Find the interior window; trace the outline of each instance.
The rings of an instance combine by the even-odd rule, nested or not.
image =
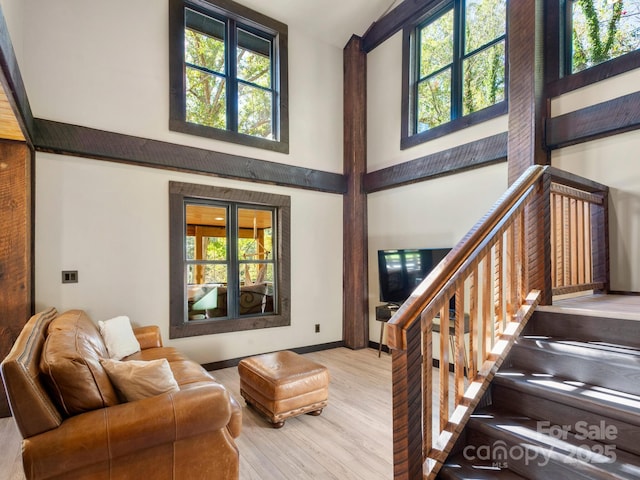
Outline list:
[[[170,182],[171,244],[171,325],[172,337],[287,325],[289,321],[288,303],[289,281],[288,239],[280,238],[288,229],[290,203],[289,197]],[[265,196],[273,203],[251,204],[251,200],[260,197],[264,202]],[[192,196],[189,192],[198,193]]]

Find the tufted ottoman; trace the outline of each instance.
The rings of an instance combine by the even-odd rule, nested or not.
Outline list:
[[[248,404],[268,417],[275,428],[281,428],[287,418],[307,413],[314,415],[319,415],[328,402],[328,395],[329,373],[327,368],[291,351],[281,351],[246,358],[240,361],[238,366],[241,394]]]

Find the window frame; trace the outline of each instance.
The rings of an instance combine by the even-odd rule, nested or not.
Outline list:
[[[170,181],[169,187],[170,291],[170,338],[177,338],[285,326],[290,325],[290,197],[282,195]],[[190,263],[186,258],[186,204],[209,204],[216,206],[232,203],[241,208],[273,208],[275,212],[273,220],[274,236],[273,254],[275,262],[274,295],[274,312],[262,315],[247,315],[239,316],[233,308],[229,309],[230,316],[197,320],[188,320],[186,266]],[[238,294],[239,284],[227,289],[232,301]],[[229,242],[234,243],[237,239],[234,232],[228,232]],[[228,272],[228,280],[239,276],[233,274],[234,268]],[[238,268],[242,262],[237,261]]]
[[[491,45],[498,43],[496,39],[466,55],[460,45],[462,41],[459,34],[464,28],[464,13],[460,10],[464,3],[460,0],[443,0],[435,5],[431,4],[427,10],[419,12],[415,20],[404,26],[403,31],[402,66],[401,149],[406,149],[505,114],[508,112],[508,88],[509,84],[508,51],[508,21],[506,21],[504,38],[505,50],[505,83],[504,100],[493,105],[463,116],[457,104],[462,105],[462,90],[455,85],[460,85],[463,80],[463,61]],[[446,13],[449,9],[454,11],[454,58],[452,64],[452,95],[455,94],[458,101],[452,103],[451,108],[454,118],[447,122],[422,132],[416,132],[417,98],[417,91],[419,80],[419,58],[418,29]]]
[[[283,153],[289,153],[288,86],[288,26],[229,0],[169,0],[169,47],[170,101],[169,126],[170,130]],[[227,125],[227,129],[221,129],[186,121],[186,65],[184,52],[185,18],[186,8],[220,21],[224,20],[226,31],[241,29],[265,37],[272,37],[272,85],[273,97],[272,128],[274,135],[273,140],[241,133],[235,130],[236,126]],[[226,77],[234,86],[243,81],[238,79],[234,68],[229,68],[236,61],[230,62],[232,49],[228,48],[227,42],[231,41],[236,49],[237,39],[235,34],[225,40]],[[233,100],[229,100],[227,104],[234,104],[237,113],[237,88],[232,88]],[[227,117],[235,118],[233,112],[228,112]]]
[[[549,37],[556,40],[556,55],[546,57],[547,64],[544,69],[549,71],[546,88],[548,96],[552,98],[577,89],[582,88],[635,69],[640,68],[640,49],[627,53],[578,72],[570,73],[572,46],[572,18],[569,14],[571,1],[556,2],[547,0],[549,16],[556,20],[546,25]]]

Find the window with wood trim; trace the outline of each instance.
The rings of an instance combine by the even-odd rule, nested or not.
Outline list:
[[[229,0],[199,1],[170,0],[170,76],[171,82],[170,129],[282,152],[288,152],[287,83],[287,26]]]
[[[442,2],[406,28],[403,52],[405,73],[404,85],[402,147],[406,148],[451,131],[506,112],[507,69],[506,64],[506,0],[455,0]]]
[[[564,12],[564,33],[565,57],[564,73],[571,74],[579,72],[635,51],[640,47],[640,0],[566,0]]]
[[[184,183],[170,182],[170,238],[171,338],[178,337],[289,325],[289,230],[290,198],[286,196]]]

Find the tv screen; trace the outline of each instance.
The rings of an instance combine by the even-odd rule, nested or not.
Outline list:
[[[436,249],[414,249],[378,250],[380,297],[381,302],[400,304],[404,302],[431,271],[447,254],[452,249],[448,248],[440,248]]]

